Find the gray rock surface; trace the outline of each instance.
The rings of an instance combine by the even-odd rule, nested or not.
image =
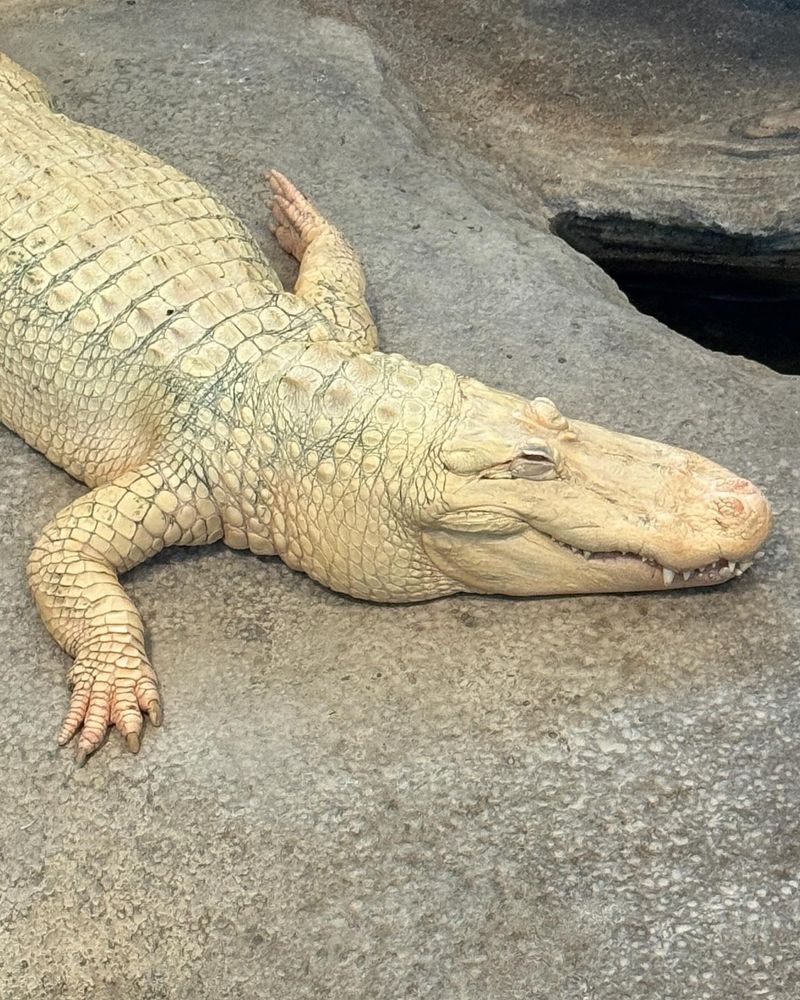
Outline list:
[[[616,213],[738,232],[800,232],[800,89],[800,18],[795,0],[662,0],[658,3],[640,0],[411,0],[387,5],[370,0],[302,0],[314,12],[334,14],[363,27],[380,45],[385,65],[411,83],[427,118],[440,131],[508,170],[529,202],[542,201],[549,212],[576,211],[589,215]]]
[[[800,990],[798,518],[798,382],[745,361],[707,352],[633,310],[606,275],[548,234],[540,216],[519,206],[490,165],[466,152],[457,159],[415,117],[415,104],[360,29],[271,0],[95,2],[7,4],[0,9],[0,47],[42,76],[68,113],[133,139],[211,185],[261,234],[262,168],[277,165],[305,187],[362,251],[385,347],[452,366],[522,393],[551,395],[567,413],[699,450],[762,484],[775,506],[776,528],[763,563],[736,583],[708,591],[523,601],[461,597],[410,607],[371,606],[334,595],[275,562],[215,548],[170,552],[125,578],[145,618],[166,704],[164,729],[147,732],[138,758],[125,753],[116,736],[79,772],[53,742],[66,702],[65,661],[40,624],[25,587],[24,564],[36,530],[83,488],[0,429],[0,636],[5,654],[0,827],[0,995],[14,999],[222,1000],[226,998],[519,998],[523,1000],[795,1000]],[[264,234],[266,251],[289,281],[293,266]]]

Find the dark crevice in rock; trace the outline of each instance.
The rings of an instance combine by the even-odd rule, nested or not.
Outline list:
[[[727,233],[719,229],[657,223],[617,216],[590,218],[571,212],[559,214],[552,222],[553,232],[578,251],[589,257],[611,276],[637,309],[657,318],[676,331],[713,350],[748,357],[785,374],[800,374],[800,232],[761,236]]]

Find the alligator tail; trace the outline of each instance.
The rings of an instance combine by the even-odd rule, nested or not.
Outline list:
[[[0,97],[11,97],[46,106],[52,108],[51,99],[42,81],[32,73],[17,64],[4,54],[0,52]]]

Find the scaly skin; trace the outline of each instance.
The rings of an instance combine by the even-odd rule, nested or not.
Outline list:
[[[72,659],[72,699],[58,742],[77,737],[78,762],[96,749],[113,723],[134,752],[139,747],[143,712],[157,725],[162,715],[157,682],[146,654],[142,621],[117,576],[168,546],[215,542],[273,555],[338,591],[374,601],[417,601],[458,591],[535,594],[639,590],[723,582],[753,560],[771,525],[768,505],[755,486],[697,455],[566,419],[548,399],[529,400],[483,386],[440,365],[423,366],[377,351],[377,333],[365,300],[363,270],[348,243],[281,174],[270,174],[274,231],[282,247],[301,261],[294,293],[286,292],[242,224],[203,187],[130,143],[54,114],[42,83],[0,55],[0,420],[91,489],[46,525],[29,558],[29,582],[46,627]]]

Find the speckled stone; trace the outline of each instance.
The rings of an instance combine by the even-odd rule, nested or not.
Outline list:
[[[456,0],[407,0],[403,4],[358,0],[301,0],[305,8],[362,26],[379,49],[389,95],[396,75],[410,84],[440,147],[445,134],[453,140],[448,155],[457,161],[467,149],[484,156],[514,179],[516,199],[543,206],[546,213],[575,212],[591,217],[608,215],[710,228],[712,232],[779,234],[781,250],[796,249],[800,238],[800,96],[797,85],[800,20],[794,0],[661,0],[656,5],[645,0],[484,0],[479,4]]]
[[[54,741],[66,704],[65,660],[42,628],[24,584],[26,556],[39,527],[83,489],[5,430],[0,432],[0,634],[5,660],[0,791],[0,995],[18,1000],[186,1000],[427,997],[472,1000],[796,1000],[800,986],[798,610],[798,381],[747,362],[707,352],[632,310],[610,280],[500,194],[486,207],[492,170],[476,160],[482,193],[420,136],[399,82],[390,83],[366,35],[334,20],[309,17],[276,0],[101,2],[5,4],[0,12],[0,44],[12,57],[40,74],[69,114],[136,140],[214,188],[244,217],[288,281],[294,268],[263,232],[261,169],[277,165],[310,192],[363,253],[384,345],[424,361],[441,360],[496,385],[553,397],[566,413],[698,450],[760,483],[773,501],[777,522],[763,563],[732,585],[706,591],[525,601],[460,597],[405,608],[374,606],[332,594],[277,562],[217,547],[169,552],[131,572],[125,582],[145,619],[165,702],[165,725],[146,735],[138,758],[125,753],[117,735],[79,772]]]

